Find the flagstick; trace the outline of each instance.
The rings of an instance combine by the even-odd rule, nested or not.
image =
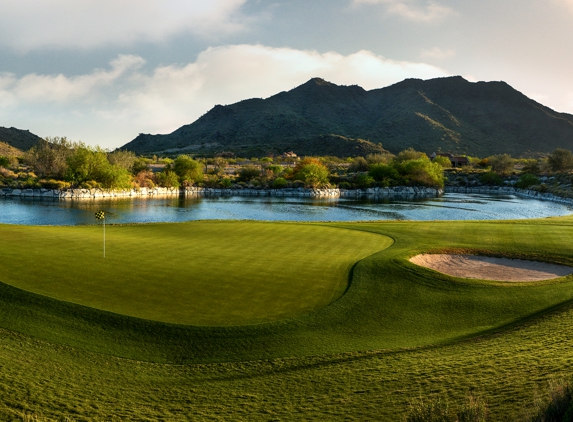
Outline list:
[[[105,259],[105,216],[103,219],[103,256]]]

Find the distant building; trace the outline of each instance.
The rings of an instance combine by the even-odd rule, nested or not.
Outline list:
[[[438,156],[442,156],[447,158],[450,160],[452,167],[460,167],[469,165],[470,163],[468,158],[464,156],[455,156],[451,153],[437,153],[433,152],[430,156],[430,158],[432,161]]]
[[[281,155],[281,158],[291,158],[298,159],[298,155],[291,151],[290,152],[286,152]]]

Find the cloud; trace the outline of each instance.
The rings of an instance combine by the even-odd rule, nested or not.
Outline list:
[[[423,50],[421,54],[421,58],[426,59],[443,59],[452,57],[456,54],[455,50],[451,49],[444,50],[437,47],[433,47],[435,48]]]
[[[72,77],[61,75],[27,75],[17,79],[14,75],[0,75],[0,99],[6,99],[0,110],[0,120],[11,126],[28,129],[41,136],[67,136],[72,139],[109,147],[116,147],[127,143],[139,133],[169,133],[182,125],[191,123],[217,104],[228,104],[254,97],[265,98],[282,91],[291,89],[314,77],[321,77],[334,83],[345,85],[357,84],[367,89],[379,88],[411,77],[425,79],[449,75],[443,70],[427,64],[391,60],[365,50],[347,55],[331,52],[323,53],[285,48],[275,48],[259,45],[232,45],[206,49],[193,62],[183,65],[162,66],[147,71],[143,65],[144,59],[137,56],[121,56],[110,63],[109,70],[97,69],[88,74]]]
[[[423,4],[418,0],[352,0],[354,5],[369,4],[379,4],[384,5],[388,15],[394,15],[399,16],[407,20],[418,22],[430,22],[441,21],[457,13],[452,8],[440,5],[432,0]]]
[[[128,45],[139,41],[150,42],[161,42],[176,34],[187,32],[204,37],[208,37],[235,32],[243,28],[238,18],[240,8],[247,0],[147,0],[143,2],[136,0],[2,0],[0,4],[0,44],[21,51],[27,51],[46,47],[55,48],[91,48],[109,45]]]

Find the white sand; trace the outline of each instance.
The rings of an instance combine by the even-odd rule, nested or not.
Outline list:
[[[537,281],[561,277],[573,273],[573,267],[526,260],[467,255],[437,254],[422,254],[410,258],[410,262],[453,276],[464,278],[474,278],[487,280],[510,281]]]

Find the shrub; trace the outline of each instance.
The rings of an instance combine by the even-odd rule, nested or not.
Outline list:
[[[521,175],[519,179],[516,184],[516,188],[517,187],[521,189],[525,189],[533,185],[537,185],[540,182],[538,177],[532,174],[527,173],[522,175]]]
[[[70,187],[70,183],[64,181],[52,179],[47,179],[49,180],[40,180],[40,184],[43,188],[50,189],[55,189],[59,190],[66,189]]]
[[[491,185],[499,185],[503,184],[503,180],[497,173],[493,172],[486,172],[486,173],[481,174],[479,179],[482,184]]]
[[[238,176],[238,180],[241,181],[248,182],[260,176],[261,172],[261,171],[260,167],[252,165],[247,165],[243,167],[239,170]]]
[[[287,182],[288,183],[286,179],[282,177],[277,177],[273,182],[273,188],[277,189],[281,189],[287,186]]]
[[[507,175],[511,173],[513,169],[515,161],[510,155],[506,154],[498,154],[500,155],[495,155],[488,158],[488,161],[492,171],[500,175]]]
[[[550,169],[555,172],[563,171],[567,171],[573,169],[573,153],[567,149],[557,148],[553,153],[549,154],[547,158]]]
[[[342,189],[351,189],[352,187],[352,186],[349,182],[345,181],[339,184],[339,188]]]
[[[394,161],[398,163],[401,163],[406,161],[424,159],[428,159],[427,155],[425,153],[417,151],[412,148],[408,148],[408,149],[402,151],[395,157]]]
[[[438,164],[442,166],[444,168],[449,168],[451,167],[451,163],[450,159],[444,156],[441,156],[439,155],[434,158],[433,162]]]
[[[327,168],[323,165],[319,163],[310,163],[304,165],[295,173],[294,178],[297,180],[303,181],[306,187],[310,187],[314,188],[326,185],[328,184],[328,180],[329,172]]]
[[[169,170],[164,170],[166,171],[161,172],[156,175],[156,177],[160,185],[166,187],[178,188],[180,185],[178,176],[173,171]]]
[[[388,182],[388,185],[395,181],[399,178],[399,174],[397,170],[391,165],[381,163],[377,164],[373,164],[368,171],[368,175],[378,182]]]
[[[367,188],[371,186],[375,183],[375,179],[367,174],[360,174],[356,179],[356,181],[357,185],[361,188]]]
[[[349,170],[353,172],[366,171],[368,170],[368,164],[367,160],[363,157],[357,157],[352,160],[351,166],[350,164]]]

